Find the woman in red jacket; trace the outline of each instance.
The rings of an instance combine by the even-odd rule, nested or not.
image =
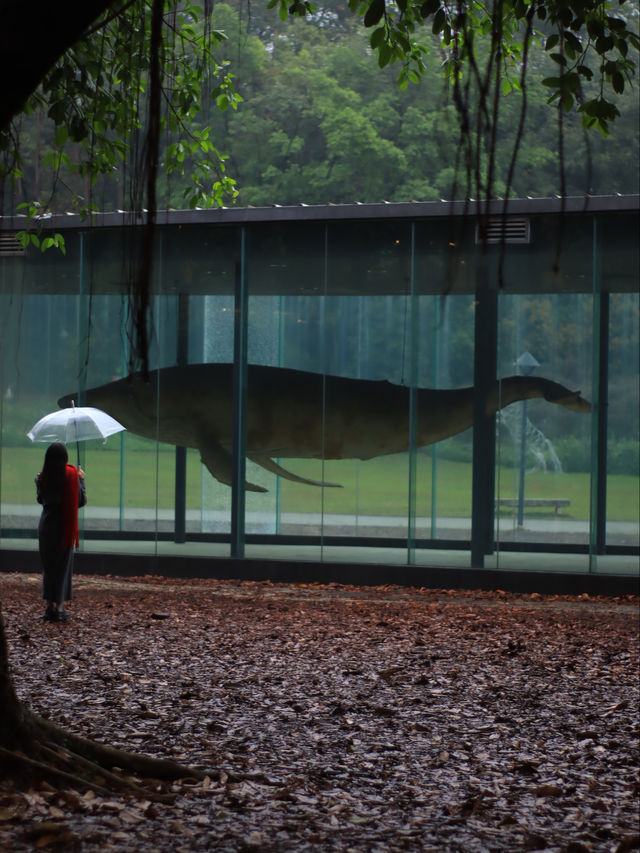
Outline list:
[[[62,604],[72,598],[73,549],[79,545],[78,508],[87,504],[83,470],[68,463],[68,455],[65,445],[55,442],[47,448],[42,471],[36,477],[37,500],[43,507],[38,528],[39,548],[43,569],[43,596],[48,604],[43,618],[47,621],[66,621],[69,617]]]

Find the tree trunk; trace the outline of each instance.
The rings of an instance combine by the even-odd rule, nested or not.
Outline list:
[[[29,741],[33,736],[32,726],[22,704],[18,700],[11,677],[6,639],[1,609],[0,610],[0,746],[23,749],[27,746]]]
[[[114,790],[125,791],[157,800],[171,798],[171,794],[159,794],[113,772],[113,768],[153,779],[204,778],[202,770],[188,768],[171,761],[135,755],[87,740],[67,732],[34,714],[18,700],[11,676],[5,630],[0,607],[0,778],[44,780],[78,788],[87,787],[106,793]],[[0,0],[0,134],[8,129],[13,118],[22,111],[29,97],[38,87],[46,74],[66,51],[85,34],[88,28],[109,11],[127,8],[129,4],[113,0],[71,0],[63,5],[37,0],[31,4],[17,3],[13,0]]]

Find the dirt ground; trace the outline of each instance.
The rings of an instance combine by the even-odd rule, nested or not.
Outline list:
[[[0,850],[131,851],[138,853],[180,853],[184,851],[515,851],[626,851],[640,848],[639,599],[598,599],[378,587],[357,587],[146,578],[77,577],[69,623],[43,623],[40,579],[35,575],[1,574],[0,593],[17,691],[30,708],[75,732],[123,748],[207,769],[204,781],[189,777],[169,786],[176,796],[171,804],[40,785],[25,791],[0,782]]]

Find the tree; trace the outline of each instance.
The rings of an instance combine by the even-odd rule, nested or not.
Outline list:
[[[159,1],[109,2],[71,3],[61,12],[42,2],[30,8],[28,23],[18,4],[1,2],[0,68],[2,72],[0,107],[0,145],[5,155],[2,178],[20,179],[22,160],[15,120],[21,111],[30,112],[36,105],[45,106],[56,127],[56,147],[50,164],[56,174],[64,158],[63,145],[70,137],[84,152],[76,168],[91,184],[118,162],[130,165],[129,197],[133,211],[146,210],[146,223],[131,296],[136,349],[146,366],[148,349],[146,327],[155,211],[157,204],[156,186],[161,154],[161,133],[168,127],[181,136],[164,150],[164,168],[168,171],[191,171],[190,190],[194,205],[202,196],[215,204],[234,186],[223,177],[223,162],[208,137],[206,128],[198,129],[196,122],[204,90],[222,108],[237,103],[228,78],[213,57],[213,48],[225,37],[209,28],[207,18],[201,21],[198,9],[187,1],[178,5]],[[171,778],[200,773],[173,763],[133,755],[71,735],[32,713],[17,699],[11,678],[4,628],[0,613],[0,754],[4,771],[16,775],[45,777],[100,789],[95,778],[104,779],[103,787],[136,791],[136,785],[110,772],[115,767],[157,778]],[[43,239],[35,232],[25,234],[36,246],[63,245],[57,235]],[[217,159],[218,174],[208,175]],[[34,216],[39,212],[38,205],[31,205]]]
[[[146,369],[148,356],[147,319],[159,169],[182,172],[191,177],[189,203],[218,203],[234,186],[224,177],[224,160],[213,145],[206,127],[198,127],[198,114],[205,94],[223,109],[238,103],[223,65],[216,64],[212,51],[224,36],[209,27],[211,4],[206,0],[203,16],[189,0],[73,0],[62,8],[39,0],[28,5],[0,0],[0,147],[5,154],[2,177],[20,179],[21,162],[16,119],[39,104],[55,122],[55,149],[50,164],[55,172],[64,159],[63,145],[69,137],[85,152],[76,168],[91,184],[117,163],[127,165],[129,199],[133,212],[146,210],[144,235],[132,287],[134,353]],[[560,141],[565,113],[576,108],[586,125],[607,133],[618,112],[614,97],[623,93],[636,68],[629,51],[638,49],[639,39],[624,14],[633,7],[625,0],[615,7],[607,0],[493,0],[490,5],[435,0],[400,0],[395,4],[381,0],[350,0],[349,6],[371,30],[370,45],[382,67],[398,62],[400,88],[418,82],[429,66],[424,62],[429,45],[418,40],[418,34],[430,31],[437,39],[459,124],[459,169],[466,193],[489,201],[494,195],[496,149],[499,141],[501,97],[508,87],[520,87],[522,102],[505,195],[509,194],[526,115],[530,47],[539,38],[558,71],[542,80],[557,111]],[[79,781],[88,766],[91,775],[96,764],[126,766],[156,775],[182,773],[184,768],[138,759],[71,736],[32,714],[17,700],[10,676],[4,629],[0,621],[0,748],[5,766]],[[307,0],[269,0],[268,7],[278,6],[282,21],[293,15],[317,17],[326,25],[341,26],[343,18],[327,3],[319,10]],[[365,119],[357,118],[369,156],[392,160],[398,157],[389,146],[378,146]],[[331,110],[326,115],[328,137],[337,150],[350,141]],[[62,770],[51,744],[65,744],[72,770]],[[162,133],[167,127],[181,136],[162,149]],[[583,83],[597,80],[596,94],[582,98]],[[43,247],[63,243],[54,235],[44,239]],[[354,117],[347,102],[343,122]],[[39,245],[38,233],[26,237]],[[123,784],[110,775],[112,785]]]

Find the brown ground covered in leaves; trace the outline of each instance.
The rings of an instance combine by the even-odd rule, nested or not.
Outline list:
[[[404,589],[158,579],[77,578],[71,621],[65,624],[43,623],[39,578],[25,575],[0,575],[0,591],[18,694],[32,709],[74,731],[117,746],[211,769],[204,782],[186,779],[174,785],[175,802],[167,804],[39,786],[24,792],[0,783],[0,850],[45,849],[179,853],[183,851],[518,851],[625,851],[639,848],[638,600],[573,599]]]

